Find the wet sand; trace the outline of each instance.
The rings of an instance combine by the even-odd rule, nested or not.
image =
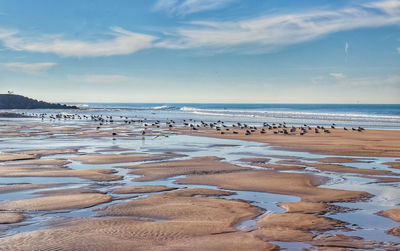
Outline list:
[[[301,170],[305,168],[305,166],[301,166],[302,163],[298,162],[294,162],[280,161],[276,162],[276,164],[266,163],[270,160],[269,159],[261,158],[242,158],[238,161],[246,162],[254,166],[279,170]],[[295,164],[297,165],[292,165]]]
[[[325,203],[321,203],[307,202],[300,201],[298,202],[294,202],[278,203],[278,206],[282,207],[288,213],[293,213],[314,214],[323,214],[330,211],[334,210],[331,210],[331,206],[329,206]]]
[[[128,216],[145,217],[159,219],[164,219],[176,221],[203,222],[207,222],[214,224],[220,228],[225,227],[227,231],[232,231],[234,225],[243,219],[255,217],[260,214],[260,210],[244,202],[230,200],[202,197],[194,197],[194,195],[201,195],[206,196],[215,195],[219,196],[224,195],[230,194],[228,193],[216,190],[204,189],[180,189],[182,190],[168,192],[161,194],[150,195],[143,199],[138,199],[128,202],[110,206],[102,210],[100,215],[107,216]]]
[[[163,160],[175,157],[183,156],[184,155],[170,154],[147,155],[133,155],[113,154],[99,154],[95,155],[85,155],[69,158],[72,160],[79,161],[86,164],[105,164],[120,163],[135,162],[155,160]]]
[[[177,184],[187,184],[210,185],[217,186],[224,189],[254,191],[299,196],[303,201],[312,202],[326,202],[349,201],[355,201],[370,197],[371,195],[362,191],[352,191],[335,189],[323,188],[317,187],[323,183],[319,178],[313,175],[300,173],[287,173],[272,171],[245,171],[241,172],[205,175],[195,175],[177,180]]]
[[[391,168],[400,169],[400,162],[398,161],[396,162],[389,162],[383,163],[389,166]]]
[[[176,189],[176,188],[169,187],[157,185],[146,185],[142,186],[125,186],[117,187],[112,190],[113,193],[121,194],[138,193],[146,193],[161,192],[168,191]]]
[[[133,174],[140,175],[140,177],[134,179],[134,181],[149,181],[171,177],[181,175],[205,174],[212,173],[216,173],[238,171],[249,170],[248,168],[242,167],[235,165],[230,164],[226,162],[222,162],[219,158],[211,156],[206,156],[202,157],[199,157],[188,160],[179,161],[175,161],[157,162],[138,165],[132,166],[125,166],[123,167],[131,169],[130,173]]]
[[[345,131],[342,129],[330,129],[331,133],[320,133],[316,134],[312,130],[304,135],[299,135],[299,129],[296,134],[290,135],[279,134],[275,135],[272,130],[267,130],[267,134],[261,134],[259,130],[250,135],[245,135],[245,129],[235,129],[239,134],[232,134],[232,129],[224,134],[222,134],[218,131],[210,129],[201,129],[197,131],[193,131],[187,128],[183,128],[176,131],[190,135],[213,137],[220,138],[246,140],[267,143],[274,145],[278,147],[283,147],[287,150],[300,151],[304,151],[322,154],[340,155],[347,156],[364,156],[387,157],[398,157],[400,154],[400,131],[396,130],[368,130],[360,132],[356,131]]]
[[[15,223],[23,221],[24,217],[22,213],[10,212],[0,212],[0,224],[6,224]]]
[[[55,166],[53,165],[59,166],[63,166],[69,164],[70,162],[66,160],[56,159],[34,159],[30,160],[16,160],[11,162],[7,162],[6,165],[9,166],[15,166],[22,165],[26,166],[38,165]]]
[[[0,177],[74,177],[94,180],[99,181],[109,181],[122,179],[122,176],[118,175],[115,175],[113,169],[92,169],[72,170],[72,169],[55,166],[49,166],[51,167],[43,166],[0,166]]]
[[[389,209],[391,210],[387,210],[379,212],[378,214],[382,216],[387,217],[395,221],[400,222],[400,209]]]
[[[14,154],[0,153],[0,162],[8,161],[12,161],[23,160],[34,159],[38,157],[36,155],[28,154]]]
[[[319,170],[332,172],[351,173],[361,174],[376,175],[397,175],[390,171],[384,170],[372,169],[360,168],[356,168],[335,164],[331,164],[311,163],[306,163],[305,166],[313,167]]]
[[[316,235],[312,232],[319,231],[325,231],[337,229],[342,229],[345,224],[339,221],[311,214],[291,213],[283,213],[281,214],[269,214],[257,221],[258,228],[255,232],[256,235],[264,239],[275,241],[305,242],[310,242]]]
[[[0,187],[0,193],[27,191],[28,198],[6,200],[0,203],[0,223],[14,227],[13,223],[25,222],[21,211],[29,217],[33,211],[40,211],[45,214],[54,210],[67,210],[87,218],[71,217],[34,230],[0,238],[0,250],[50,249],[73,250],[131,250],[133,246],[137,250],[273,250],[278,247],[270,242],[302,242],[322,250],[333,250],[337,248],[353,248],[364,249],[391,246],[386,243],[365,240],[356,236],[333,234],[329,231],[347,231],[351,224],[331,217],[336,213],[346,211],[333,203],[364,201],[372,197],[369,192],[326,187],[332,172],[345,177],[361,177],[389,182],[398,182],[395,171],[398,162],[385,163],[394,168],[392,172],[380,169],[351,167],[346,163],[369,164],[369,159],[339,156],[304,158],[286,155],[261,158],[252,156],[241,158],[225,159],[209,155],[191,155],[192,149],[184,145],[174,147],[185,151],[173,153],[161,147],[152,154],[131,149],[128,144],[97,146],[87,153],[66,143],[65,148],[51,149],[35,149],[7,152],[0,159],[0,177],[76,177],[87,179],[74,188],[56,188],[58,184],[5,184]],[[277,148],[349,156],[400,156],[399,133],[394,131],[381,131],[371,130],[356,132],[333,129],[330,134],[274,135],[269,130],[265,136],[257,132],[248,136],[241,134],[219,134],[213,130],[201,129],[195,132],[188,129],[174,129],[170,132],[211,137],[271,143]],[[28,137],[42,135],[56,138],[60,135],[67,136],[69,140],[105,137],[111,142],[113,137],[119,141],[141,133],[112,125],[97,132],[90,126],[67,126],[55,128],[50,125],[16,133],[15,137]],[[229,197],[243,191],[254,191],[267,194],[298,196],[300,201],[291,202],[273,201],[286,212],[268,212],[250,199],[236,200]],[[207,147],[220,154],[219,149],[230,147],[240,147],[240,142],[225,144],[218,142]],[[399,221],[397,209],[381,211],[380,215]],[[386,230],[388,234],[399,235],[400,226]],[[241,223],[254,220],[255,224],[247,228],[240,228]],[[151,137],[164,134],[146,129]],[[209,185],[217,188],[213,189],[196,187],[200,185]],[[118,194],[135,194],[141,195],[118,197]],[[79,169],[74,169],[75,161],[79,162]],[[104,165],[101,169],[95,165]],[[11,131],[5,134],[10,137]],[[147,142],[143,139],[144,148]]]
[[[221,250],[276,250],[277,246],[261,240],[253,235],[248,233],[238,232],[224,232],[225,228],[216,228],[215,224],[208,222],[169,222],[171,221],[158,222],[122,217],[114,217],[112,218],[87,218],[71,220],[64,223],[60,223],[49,229],[22,233],[0,239],[0,250],[118,250],[137,250]]]
[[[37,189],[50,188],[52,188],[63,185],[64,184],[4,184],[0,185],[0,193],[7,193],[20,191]]]
[[[12,200],[0,203],[0,210],[29,210],[40,211],[51,210],[70,209],[85,208],[93,206],[99,204],[111,201],[112,197],[111,196],[99,193],[73,193],[71,194],[55,195],[45,196],[33,198],[18,200]]]
[[[251,206],[244,202],[202,197],[192,197],[196,195],[225,195],[230,193],[207,189],[185,189],[161,194],[151,195],[146,198],[109,206],[100,211],[100,215],[113,216],[113,218],[104,218],[78,219],[59,224],[48,230],[43,230],[18,234],[13,236],[0,239],[0,247],[18,249],[30,248],[39,249],[46,248],[55,249],[94,250],[99,249],[128,250],[133,247],[137,250],[187,250],[191,249],[202,250],[243,250],[247,249],[256,250],[274,250],[276,246],[262,240],[251,234],[239,231],[233,227],[240,220],[257,216],[260,212],[258,208]],[[169,221],[151,221],[120,217],[129,216],[167,219]]]
[[[17,151],[16,153],[22,154],[35,155],[44,156],[62,154],[72,154],[77,152],[79,150],[76,148],[64,148],[62,149],[35,149],[29,150]]]

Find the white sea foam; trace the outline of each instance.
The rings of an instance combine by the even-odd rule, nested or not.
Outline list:
[[[249,110],[239,110],[217,109],[204,109],[189,107],[182,107],[179,111],[203,115],[217,116],[238,117],[245,117],[268,118],[278,118],[282,119],[286,118],[299,119],[313,119],[317,120],[321,119],[326,120],[359,121],[368,121],[370,120],[388,122],[400,122],[400,116],[388,115],[365,114],[359,113],[338,113],[316,112],[285,111]]]

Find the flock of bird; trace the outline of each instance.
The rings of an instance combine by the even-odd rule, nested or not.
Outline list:
[[[183,119],[182,124],[178,124],[174,120],[166,119],[165,126],[169,128],[180,127],[185,127],[195,131],[201,128],[206,128],[216,130],[217,133],[224,134],[230,133],[235,134],[243,133],[245,135],[251,135],[256,133],[265,134],[269,131],[274,134],[279,134],[288,135],[293,134],[304,135],[310,132],[314,132],[315,134],[324,133],[331,133],[331,130],[336,129],[335,122],[328,128],[319,125],[312,128],[312,127],[306,124],[297,127],[293,126],[288,126],[285,122],[281,123],[272,123],[270,124],[266,122],[259,126],[251,126],[245,123],[238,122],[231,125],[232,126],[227,126],[225,122],[220,120],[216,122],[206,122],[202,121],[198,122],[192,119]],[[52,121],[59,120],[89,120],[98,123],[96,129],[99,130],[104,124],[122,123],[127,125],[136,124],[140,124],[143,128],[142,135],[145,135],[148,127],[153,127],[160,128],[163,123],[159,120],[135,119],[131,119],[126,116],[121,116],[116,120],[110,115],[105,116],[101,115],[91,115],[69,114],[51,114],[43,113],[41,114],[33,114],[33,115],[42,119],[48,118]],[[361,132],[365,130],[363,127],[353,128],[350,130]],[[347,131],[351,129],[344,127],[343,130]],[[113,137],[118,134],[112,133]]]

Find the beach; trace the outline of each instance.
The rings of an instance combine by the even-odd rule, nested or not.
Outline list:
[[[321,129],[316,133],[316,126],[295,125],[296,130],[290,131],[292,124],[276,124],[276,129],[262,123],[244,124],[187,120],[150,119],[120,116],[101,123],[89,117],[78,120],[76,115],[74,119],[70,117],[58,119],[43,118],[4,118],[0,120],[0,228],[0,250],[41,250],[45,249],[74,250],[249,250],[358,250],[373,249],[400,250],[399,228],[400,192],[400,131],[353,127],[346,130],[340,127]]]

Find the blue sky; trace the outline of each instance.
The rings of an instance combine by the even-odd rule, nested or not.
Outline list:
[[[210,102],[233,103],[400,103],[400,0],[350,0],[344,1],[310,0],[306,1],[296,0],[146,0],[93,1],[59,0],[0,0],[0,94],[9,90],[39,99],[60,102]]]

